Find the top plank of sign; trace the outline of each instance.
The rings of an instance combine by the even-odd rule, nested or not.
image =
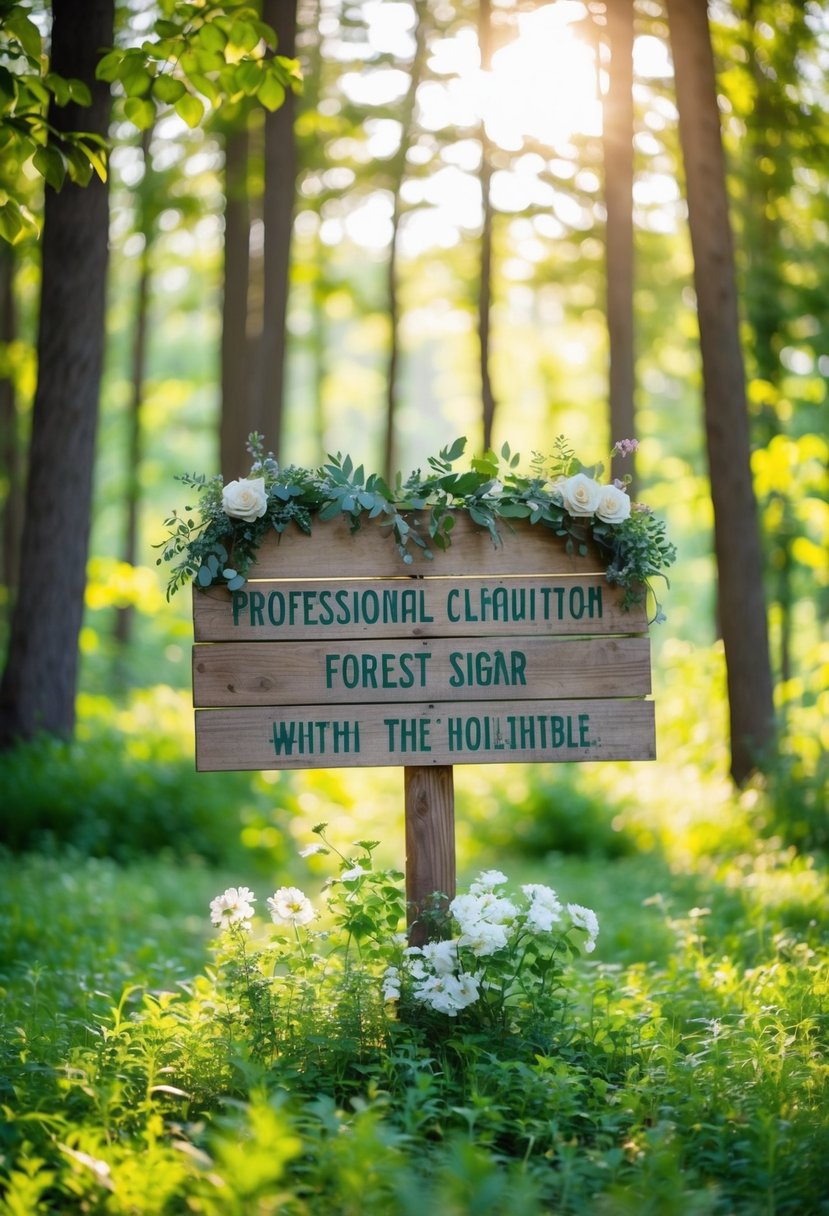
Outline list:
[[[195,641],[199,642],[325,638],[588,634],[641,633],[648,629],[644,603],[622,610],[622,591],[609,585],[596,555],[567,554],[563,541],[546,530],[520,521],[513,527],[502,525],[502,544],[494,545],[489,533],[459,514],[448,550],[435,550],[431,561],[416,547],[412,564],[404,564],[387,530],[371,523],[352,534],[343,520],[315,524],[311,537],[295,529],[266,538],[244,588],[232,595],[220,586],[193,593]]]
[[[386,578],[432,576],[574,574],[603,573],[604,569],[595,552],[584,557],[566,552],[564,539],[556,537],[549,529],[520,520],[499,522],[500,544],[495,545],[488,531],[475,524],[464,511],[456,514],[449,547],[443,551],[430,544],[431,561],[415,543],[409,543],[414,562],[405,565],[387,528],[377,521],[367,522],[352,534],[344,517],[323,523],[314,520],[311,537],[291,526],[279,537],[273,532],[266,537],[258,553],[256,566],[249,577],[259,579],[342,577]],[[418,529],[425,536],[425,525]]]

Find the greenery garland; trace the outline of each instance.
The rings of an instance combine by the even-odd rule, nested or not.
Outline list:
[[[415,548],[430,560],[434,549],[448,550],[457,512],[464,509],[478,526],[486,528],[497,546],[502,540],[499,527],[519,518],[546,528],[563,540],[567,553],[585,556],[592,541],[604,563],[608,582],[624,589],[623,607],[641,602],[654,577],[662,577],[675,559],[676,549],[666,538],[664,523],[643,504],[631,503],[626,491],[630,478],[601,486],[602,465],[583,466],[563,436],[556,439],[551,457],[534,453],[528,473],[517,472],[520,459],[505,443],[499,455],[491,451],[473,459],[467,471],[453,469],[467,447],[463,437],[428,459],[429,472],[413,471],[404,481],[398,473],[394,487],[339,453],[314,471],[292,465],[281,468],[273,455],[264,451],[262,436],[254,433],[248,442],[253,464],[246,478],[224,485],[221,476],[185,475],[176,478],[199,494],[198,509],[187,506],[183,515],[174,510],[164,522],[168,532],[157,564],[174,561],[167,590],[168,599],[190,578],[202,589],[218,583],[233,591],[242,587],[264,537],[272,530],[281,535],[292,523],[310,535],[314,516],[323,521],[345,516],[353,533],[368,518],[389,529],[404,564],[411,565]],[[629,455],[638,445],[636,440],[621,440],[610,455]],[[657,601],[654,620],[665,619]]]

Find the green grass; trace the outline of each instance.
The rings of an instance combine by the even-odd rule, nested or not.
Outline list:
[[[666,690],[660,702],[663,763],[554,769],[511,766],[456,770],[460,883],[493,864],[518,883],[547,883],[564,899],[595,907],[602,927],[596,952],[576,961],[563,1014],[541,1038],[484,1035],[459,1018],[431,1037],[383,1022],[371,983],[335,1009],[310,968],[301,978],[314,1001],[291,1052],[264,1052],[249,993],[214,953],[207,904],[224,886],[247,883],[263,897],[282,883],[296,883],[317,898],[331,858],[297,858],[316,821],[329,820],[332,839],[382,838],[380,864],[402,863],[401,780],[391,771],[207,778],[188,770],[185,708],[161,694],[144,694],[120,709],[86,705],[77,747],[41,753],[36,745],[3,761],[18,777],[15,807],[42,850],[0,855],[0,1215],[60,1213],[246,1216],[418,1216],[426,1208],[455,1216],[554,1213],[564,1216],[818,1216],[829,1211],[826,1164],[829,1147],[829,881],[824,853],[805,851],[799,824],[820,825],[820,756],[800,774],[733,793],[725,777],[719,705],[709,700],[722,675],[717,653],[671,658],[681,698]],[[99,839],[120,840],[119,861],[95,855]],[[804,741],[824,728],[801,713],[796,726]],[[165,807],[164,855],[156,856],[159,803]],[[60,803],[62,832],[47,831]],[[784,746],[810,756],[791,734]]]

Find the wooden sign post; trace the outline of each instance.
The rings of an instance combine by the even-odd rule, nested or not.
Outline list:
[[[487,532],[459,513],[449,549],[405,567],[387,533],[372,523],[351,534],[344,519],[315,524],[311,538],[293,530],[265,542],[242,590],[194,589],[193,689],[196,712],[196,763],[199,771],[286,769],[400,765],[404,768],[407,896],[414,912],[432,891],[455,895],[453,765],[468,763],[545,762],[655,758],[655,738],[645,606],[623,612],[620,592],[609,586],[596,558],[571,556],[550,532],[520,521],[496,548]]]

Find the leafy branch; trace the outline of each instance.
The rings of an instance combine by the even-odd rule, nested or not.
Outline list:
[[[248,478],[224,487],[221,478],[194,474],[177,478],[198,495],[198,507],[186,506],[182,515],[175,511],[164,521],[168,532],[157,564],[173,562],[167,598],[191,579],[202,589],[218,583],[234,591],[242,586],[267,533],[283,533],[292,523],[310,535],[314,516],[321,521],[345,518],[352,533],[373,519],[389,532],[405,565],[412,565],[417,550],[427,560],[450,547],[457,512],[465,510],[476,525],[487,530],[495,545],[502,543],[501,529],[519,518],[544,527],[563,543],[567,554],[587,555],[592,542],[605,564],[607,581],[624,588],[624,607],[640,602],[655,576],[664,577],[677,552],[666,537],[664,523],[641,504],[628,504],[623,487],[601,487],[591,478],[602,473],[602,465],[582,466],[564,438],[559,436],[549,457],[534,452],[529,472],[519,472],[520,456],[505,443],[498,454],[491,450],[471,460],[469,469],[455,468],[466,450],[466,438],[459,438],[428,459],[428,470],[416,469],[404,479],[399,473],[392,489],[379,474],[366,475],[364,467],[339,451],[314,471],[292,465],[281,468],[272,453],[265,453],[261,435],[251,435],[248,447],[253,460]],[[602,518],[601,510],[580,514],[569,497],[580,477],[591,489],[615,495],[614,505],[624,502],[624,518]],[[228,509],[226,494],[242,491],[258,496],[254,518],[240,518]]]

